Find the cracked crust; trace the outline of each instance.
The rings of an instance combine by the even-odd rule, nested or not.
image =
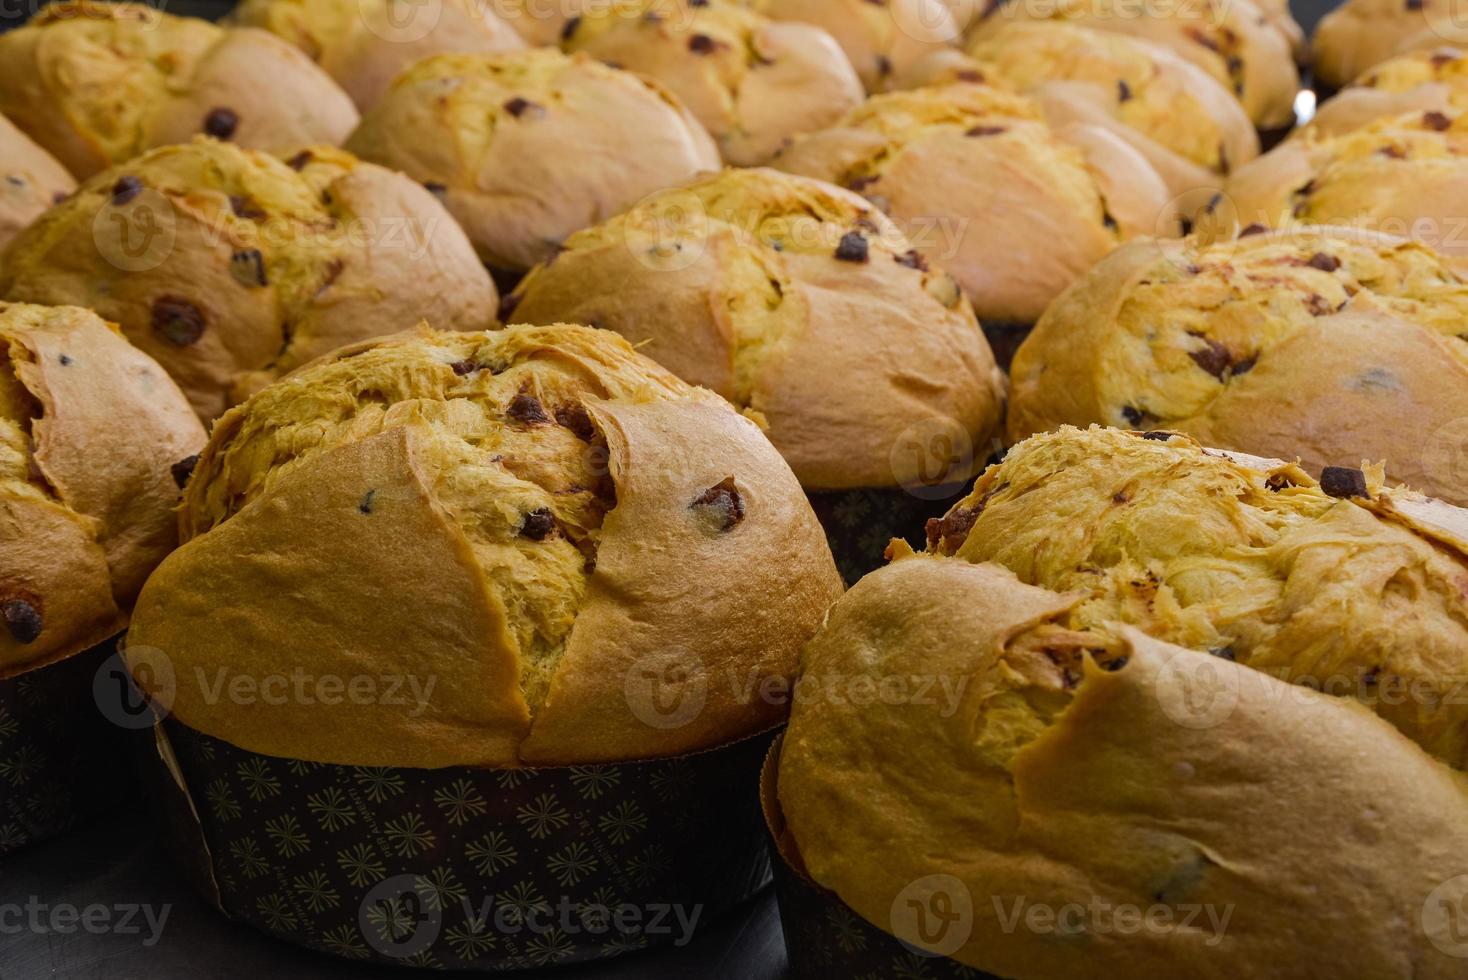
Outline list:
[[[894,220],[927,259],[948,269],[968,294],[981,320],[1028,323],[1038,318],[1051,298],[1124,239],[1139,234],[1176,232],[1166,184],[1136,151],[1104,129],[1076,122],[1051,130],[1034,100],[985,84],[962,83],[875,95],[834,127],[799,139],[771,161],[777,169],[815,177],[859,192]]]
[[[825,31],[807,24],[775,22],[731,0],[620,0],[586,14],[564,31],[561,44],[567,52],[583,51],[602,61],[658,80],[677,96],[717,141],[724,161],[737,167],[763,164],[791,137],[830,125],[863,100],[862,84],[842,51]]]
[[[936,52],[951,51],[961,35],[960,27],[948,4],[940,0],[756,0],[755,8],[775,20],[809,23],[825,30],[836,40],[855,68],[868,92],[884,91],[892,87],[895,79],[911,69],[913,65]]]
[[[1131,624],[1159,640],[1217,654],[1296,683],[1359,698],[1429,753],[1454,768],[1468,767],[1468,709],[1451,696],[1468,671],[1468,554],[1413,522],[1397,520],[1380,467],[1324,473],[1320,484],[1295,464],[1206,450],[1187,436],[1066,427],[1021,442],[979,478],[971,494],[929,527],[930,552],[976,563],[998,562],[1027,584],[1081,596],[1064,621],[1066,628],[1114,635],[1113,623]],[[1345,497],[1340,478],[1353,474],[1362,495]],[[1430,692],[1429,698],[1384,695],[1409,690]]]
[[[755,427],[714,396],[683,384],[610,332],[560,325],[468,334],[419,331],[339,351],[266,389],[218,421],[180,510],[184,544],[148,583],[129,640],[168,651],[180,679],[224,667],[288,673],[299,664],[317,674],[435,678],[435,691],[419,706],[289,704],[263,714],[208,700],[182,681],[171,712],[187,724],[253,751],[346,764],[406,766],[568,764],[682,754],[738,738],[774,722],[779,706],[731,696],[726,677],[789,677],[795,653],[841,587],[821,531],[790,471]],[[634,681],[678,655],[697,657],[707,673],[683,671],[684,684],[707,680],[704,709],[683,727],[660,728],[639,717]]]
[[[172,467],[200,449],[206,436],[181,393],[154,362],[127,344],[114,329],[88,310],[0,303],[0,616],[0,677],[62,659],[99,643],[121,630],[145,577],[177,543],[173,509],[179,494]]]
[[[985,0],[984,12],[969,34],[971,44],[1003,31],[1008,24],[1030,21],[1059,21],[1124,34],[1165,46],[1217,80],[1236,96],[1257,128],[1266,130],[1288,127],[1294,122],[1293,101],[1301,83],[1292,53],[1292,38],[1279,28],[1250,0],[1184,0],[1141,16],[1123,0],[1033,0],[1011,3],[1000,0]]]
[[[1454,456],[1467,436],[1460,420],[1468,417],[1468,281],[1427,246],[1379,235],[1323,226],[1294,231],[1262,232],[1227,241],[1140,241],[1126,245],[1101,262],[1052,304],[1014,358],[1008,431],[1011,441],[1064,424],[1176,429],[1225,448],[1300,460],[1314,474],[1327,465],[1357,465],[1362,458],[1388,460],[1394,478],[1456,503],[1468,503]]]
[[[271,150],[315,143],[339,144],[358,120],[348,95],[302,53],[266,31],[244,28],[226,29],[200,19],[169,16],[141,4],[75,2],[51,3],[22,27],[0,36],[0,59],[8,68],[0,77],[0,111],[81,179],[157,146],[187,141],[192,135],[212,131],[248,148]]]
[[[434,187],[486,263],[498,269],[521,271],[550,256],[565,236],[617,213],[645,195],[719,166],[718,150],[706,131],[676,99],[653,81],[603,65],[585,54],[568,56],[554,50],[537,49],[498,56],[445,55],[423,60],[398,77],[386,96],[367,114],[346,145],[356,153]]]
[[[344,89],[360,109],[366,110],[384,94],[395,76],[422,58],[444,53],[496,53],[522,49],[525,45],[519,34],[486,5],[473,0],[440,0],[407,13],[394,9],[393,0],[246,0],[233,9],[227,19],[230,24],[267,29],[306,53]]]
[[[894,225],[861,197],[821,182],[768,170],[728,170],[654,196],[610,221],[571,236],[554,259],[533,269],[506,302],[511,320],[530,323],[588,322],[616,330],[685,380],[710,388],[760,420],[807,490],[912,485],[920,462],[896,451],[915,426],[956,426],[975,448],[988,445],[998,425],[1004,386],[971,308],[953,279],[921,258]]]
[[[94,177],[14,240],[0,268],[0,294],[10,299],[84,305],[119,323],[130,340],[164,365],[206,421],[289,370],[348,342],[398,331],[422,317],[445,329],[482,329],[494,320],[497,292],[461,230],[428,191],[402,176],[333,148],[319,147],[291,154],[289,162],[203,137],[187,144],[160,148]],[[127,245],[157,240],[159,254],[140,268],[128,261]],[[116,230],[116,244],[96,229]]]
[[[789,832],[809,873],[868,921],[920,948],[932,949],[936,937],[962,944],[936,950],[986,973],[1023,980],[1183,976],[1222,980],[1243,975],[1459,976],[1445,922],[1421,914],[1425,902],[1468,866],[1468,794],[1463,779],[1353,702],[1286,684],[1265,672],[1169,644],[1121,626],[1100,643],[1061,626],[1079,597],[1023,583],[998,565],[914,556],[868,576],[839,601],[801,659],[809,696],[796,699],[779,762],[778,798]],[[934,931],[934,919],[916,922],[911,909],[925,905],[965,931]],[[1121,930],[1121,909],[1129,909],[1168,926]],[[820,697],[829,684],[836,692],[905,691],[908,697]],[[1331,841],[1332,863],[1350,874],[1322,873],[1321,841]],[[1038,919],[1036,909],[1081,926],[1057,941],[1060,919]]]
[[[1468,121],[1428,110],[1389,117],[1334,137],[1319,133],[1288,140],[1234,173],[1228,180],[1226,197],[1215,211],[1200,216],[1197,227],[1217,236],[1252,224],[1274,227],[1334,224],[1417,238],[1460,262],[1468,261],[1468,242],[1463,233],[1463,216],[1468,215]]]
[[[1468,102],[1468,58],[1461,49],[1435,43],[1428,48],[1401,54],[1377,65],[1355,79],[1349,86],[1322,104],[1308,125],[1296,131],[1295,136],[1311,135],[1318,137],[1337,136],[1370,124],[1380,119],[1416,112],[1436,112],[1455,117]]]

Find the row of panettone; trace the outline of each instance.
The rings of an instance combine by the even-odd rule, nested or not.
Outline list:
[[[259,32],[92,4],[61,4],[0,41],[0,60],[35,67],[0,79],[15,232],[0,260],[0,685],[130,629],[129,647],[164,653],[176,685],[139,675],[178,725],[269,762],[461,772],[633,761],[712,751],[781,721],[788,704],[766,692],[799,676],[829,695],[796,700],[777,775],[783,852],[865,921],[961,966],[1011,978],[1160,975],[1457,976],[1451,910],[1468,897],[1460,692],[1468,644],[1468,344],[1460,244],[1422,224],[1452,222],[1467,172],[1458,157],[1456,53],[1409,54],[1380,66],[1262,158],[1254,128],[1278,126],[1295,87],[1288,18],[1240,0],[1201,28],[1180,14],[1118,20],[1069,6],[979,11],[966,50],[907,51],[898,10],[870,21],[839,4],[735,6],[714,2],[588,9],[556,26],[564,51],[521,47],[496,21],[471,45],[482,9],[447,5],[444,36],[341,6],[279,2],[241,8],[312,57]],[[806,494],[969,481],[974,489],[847,594]],[[426,704],[235,703],[200,681],[233,671],[276,678],[304,670],[331,677],[409,673],[438,679]],[[1130,934],[1016,932],[1001,911],[1013,902],[1230,908],[1227,926]],[[963,939],[938,947],[897,908],[968,896]],[[838,696],[896,678],[947,681],[952,706]],[[627,685],[654,665],[668,701],[698,701],[688,718],[650,717]],[[978,322],[1035,327],[1003,376]],[[454,842],[495,827],[475,819],[437,825]],[[833,25],[837,48],[784,22]],[[318,800],[281,818],[314,824]],[[681,651],[703,670],[662,671]]]

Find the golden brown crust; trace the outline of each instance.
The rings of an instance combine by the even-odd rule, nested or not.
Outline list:
[[[1457,114],[1468,101],[1468,59],[1461,48],[1443,46],[1439,37],[1430,47],[1405,52],[1379,64],[1354,79],[1351,85],[1320,105],[1311,122],[1291,135],[1336,136],[1360,128],[1380,119],[1412,113],[1436,112],[1450,116]]]
[[[163,364],[184,389],[202,418],[210,419],[274,378],[345,343],[395,332],[425,316],[444,329],[481,329],[493,322],[498,294],[463,233],[430,192],[404,177],[332,148],[317,147],[291,156],[291,163],[214,140],[199,139],[187,144],[160,148],[96,176],[13,241],[0,272],[0,296],[26,301],[82,304],[121,324],[128,338]]]
[[[965,458],[985,457],[1002,409],[1003,383],[970,306],[947,274],[920,259],[904,236],[862,198],[833,186],[768,170],[728,170],[655,195],[611,221],[571,236],[554,259],[533,269],[510,298],[513,322],[589,322],[621,332],[645,353],[693,384],[703,384],[764,421],[771,439],[808,490],[916,484],[920,460],[898,451],[905,436],[925,427],[955,431],[971,448]]]
[[[0,78],[0,111],[81,179],[156,146],[186,141],[198,133],[213,133],[249,148],[272,150],[314,143],[340,143],[358,120],[349,98],[309,58],[277,37],[256,29],[223,29],[200,19],[172,17],[141,4],[96,3],[91,0],[68,0],[47,6],[23,27],[0,36],[0,60],[9,68]]]
[[[875,95],[833,128],[801,138],[771,161],[775,167],[857,190],[892,218],[926,257],[949,270],[968,294],[981,320],[1032,323],[1055,295],[1123,239],[1137,234],[1170,233],[1176,228],[1165,183],[1126,142],[1094,126],[1070,123],[1057,134],[1042,121],[1040,108],[1029,99],[981,84],[964,83]]]
[[[467,334],[420,331],[345,349],[286,378],[219,420],[181,509],[186,543],[154,574],[140,600],[129,642],[169,651],[178,680],[172,716],[252,751],[345,764],[410,766],[560,764],[681,754],[740,737],[775,720],[775,707],[757,699],[760,680],[791,675],[797,650],[841,587],[820,529],[789,469],[753,426],[713,395],[687,387],[608,332],[556,325]],[[313,677],[404,677],[422,696],[407,703],[325,705],[293,699],[266,711],[208,699],[206,684],[222,670],[268,679],[300,667]],[[701,658],[707,703],[677,724],[661,725],[656,703],[638,701],[642,673],[675,664],[690,671],[688,657]]]
[[[869,93],[888,90],[895,79],[935,52],[951,51],[961,34],[960,26],[944,0],[887,0],[879,4],[868,0],[756,0],[755,8],[775,20],[809,23],[828,32],[846,54]]]
[[[347,146],[365,158],[400,170],[419,181],[442,187],[441,196],[487,264],[508,270],[523,270],[551,255],[557,243],[576,230],[605,219],[649,193],[719,166],[718,150],[705,130],[676,99],[648,79],[601,65],[586,55],[568,56],[542,49],[498,56],[448,55],[425,59],[399,77],[350,138]]]
[[[1468,283],[1432,250],[1397,239],[1325,226],[1250,235],[1235,241],[1134,242],[1108,256],[1052,304],[1014,358],[1008,432],[1012,441],[1060,426],[1092,423],[1185,431],[1213,446],[1300,460],[1312,474],[1329,465],[1357,466],[1362,459],[1387,460],[1394,478],[1458,504],[1468,504],[1456,457],[1468,440],[1468,341],[1461,336],[1463,318],[1468,315]]]
[[[1003,31],[1009,23],[1054,20],[1124,34],[1165,46],[1218,80],[1236,95],[1257,128],[1265,129],[1285,128],[1294,122],[1293,102],[1301,80],[1292,55],[1292,37],[1275,27],[1252,0],[1186,0],[1160,8],[1149,8],[1144,16],[1121,0],[1030,0],[1012,3],[984,0],[985,15],[976,21],[969,36],[972,42]]]
[[[1456,977],[1462,964],[1439,945],[1453,942],[1442,921],[1422,909],[1468,868],[1468,800],[1464,781],[1354,703],[1285,684],[1259,671],[1121,629],[1106,672],[1082,650],[1070,675],[1057,665],[1055,621],[1076,599],[1018,582],[1000,567],[914,557],[869,575],[837,603],[803,657],[803,682],[818,693],[830,682],[840,693],[914,677],[948,684],[949,696],[909,699],[797,698],[780,759],[778,800],[811,875],[873,924],[925,949],[946,940],[941,951],[974,968],[1015,979],[1155,976],[1324,975]],[[937,892],[950,929],[918,931],[911,909]],[[1127,928],[1118,911],[1131,909],[1139,927]],[[1320,841],[1329,841],[1333,857],[1323,866]],[[1301,773],[1330,773],[1340,778],[1302,779]]]
[[[0,252],[23,229],[58,200],[75,189],[75,181],[57,161],[4,117],[0,115]]]
[[[0,674],[64,658],[99,642],[120,629],[145,578],[177,542],[174,505],[179,495],[172,467],[199,450],[206,435],[178,389],[154,362],[133,348],[95,314],[78,308],[0,304],[0,544],[0,598],[10,630],[0,629]]]
[[[1342,88],[1366,71],[1398,53],[1409,39],[1433,29],[1440,19],[1452,22],[1454,4],[1419,3],[1406,0],[1347,0],[1326,14],[1317,25],[1312,41],[1314,72],[1320,82],[1333,88]]]
[[[1081,594],[1063,627],[1113,637],[1115,623],[1132,623],[1154,637],[1197,650],[1212,651],[1283,679],[1363,701],[1433,756],[1458,769],[1468,767],[1468,708],[1457,695],[1468,669],[1468,555],[1440,532],[1424,532],[1420,518],[1401,520],[1380,468],[1326,470],[1319,483],[1295,464],[1204,449],[1187,436],[1067,427],[1020,442],[978,480],[972,493],[928,529],[932,551],[974,562],[998,561],[1030,585]],[[1455,524],[1438,514],[1432,523],[1445,529]],[[1408,510],[1421,498],[1408,494]]]
[[[525,47],[518,33],[494,13],[490,6],[471,0],[443,0],[406,9],[395,9],[392,0],[247,0],[235,7],[227,19],[231,24],[267,29],[306,53],[342,87],[360,109],[367,109],[384,94],[395,76],[420,59],[443,53],[497,53]]]
[[[1218,237],[1247,226],[1340,225],[1418,239],[1461,261],[1468,253],[1468,237],[1463,234],[1464,215],[1468,215],[1468,119],[1454,119],[1439,112],[1425,111],[1385,118],[1335,137],[1309,132],[1285,142],[1231,174],[1224,198],[1211,213],[1199,216],[1198,228]]]
[[[655,79],[677,96],[717,141],[724,161],[740,167],[762,164],[793,136],[828,126],[862,101],[864,91],[855,71],[830,34],[810,24],[775,22],[733,0],[619,0],[587,13],[563,32],[562,47],[569,52],[583,51],[605,62]]]

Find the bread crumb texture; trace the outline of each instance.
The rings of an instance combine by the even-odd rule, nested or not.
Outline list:
[[[267,718],[206,703],[181,687],[174,716],[248,748],[321,761],[409,765],[561,763],[674,754],[744,735],[762,726],[772,706],[716,701],[686,726],[665,732],[641,720],[623,682],[645,657],[702,656],[707,670],[784,674],[839,584],[821,533],[791,474],[757,430],[715,397],[687,386],[608,332],[561,325],[472,334],[420,331],[339,352],[271,386],[218,421],[181,508],[184,546],[148,586],[133,635],[187,664],[237,664],[267,670],[374,671],[438,679],[434,695],[416,709],[346,706],[320,714],[293,703]],[[714,609],[707,588],[737,562],[747,587]],[[206,616],[221,615],[219,641],[203,629]]]

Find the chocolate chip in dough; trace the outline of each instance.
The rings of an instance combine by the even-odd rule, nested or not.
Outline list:
[[[173,464],[170,469],[173,479],[180,490],[184,489],[189,479],[196,468],[199,458],[197,453]]]
[[[858,263],[864,263],[868,261],[868,241],[860,232],[852,231],[844,234],[838,244],[834,254],[836,259],[843,261]]]
[[[142,191],[144,186],[141,180],[135,176],[126,175],[119,178],[113,185],[111,196],[111,203],[115,206],[121,206],[132,200]]]
[[[699,33],[694,33],[687,42],[689,50],[696,54],[705,55],[713,53],[718,46],[718,42],[710,36]]]
[[[555,528],[555,521],[552,512],[547,508],[539,508],[525,514],[519,531],[520,536],[536,541],[542,541],[552,533]]]
[[[692,501],[689,508],[708,516],[720,532],[729,532],[745,518],[745,510],[742,495],[737,488],[733,477],[728,477],[704,491]]]
[[[211,110],[206,116],[203,122],[203,131],[208,135],[221,140],[228,140],[235,132],[239,123],[239,116],[232,110],[225,107],[218,107]]]
[[[1211,338],[1193,332],[1192,335],[1203,341],[1206,346],[1202,349],[1190,351],[1189,356],[1199,367],[1217,379],[1222,380],[1231,364],[1232,360],[1229,350],[1225,345]]]
[[[176,296],[163,296],[154,301],[151,312],[151,327],[173,346],[184,347],[191,346],[200,340],[205,330],[206,320],[202,311],[190,301]]]
[[[1429,111],[1423,114],[1422,121],[1424,126],[1436,131],[1444,131],[1451,127],[1452,121],[1449,117],[1442,113],[1437,111]]]
[[[514,397],[506,411],[509,417],[527,425],[547,424],[551,422],[540,401],[532,395],[522,392]]]
[[[1320,488],[1330,496],[1338,498],[1369,497],[1365,474],[1361,469],[1348,467],[1328,466],[1323,469],[1320,480]]]
[[[1307,262],[1308,266],[1324,272],[1333,272],[1340,268],[1341,263],[1337,257],[1322,252],[1318,252],[1313,254]]]
[[[10,634],[15,641],[23,645],[32,643],[39,637],[43,629],[43,622],[41,614],[31,603],[21,599],[8,599],[0,603],[0,616],[4,621]]]

